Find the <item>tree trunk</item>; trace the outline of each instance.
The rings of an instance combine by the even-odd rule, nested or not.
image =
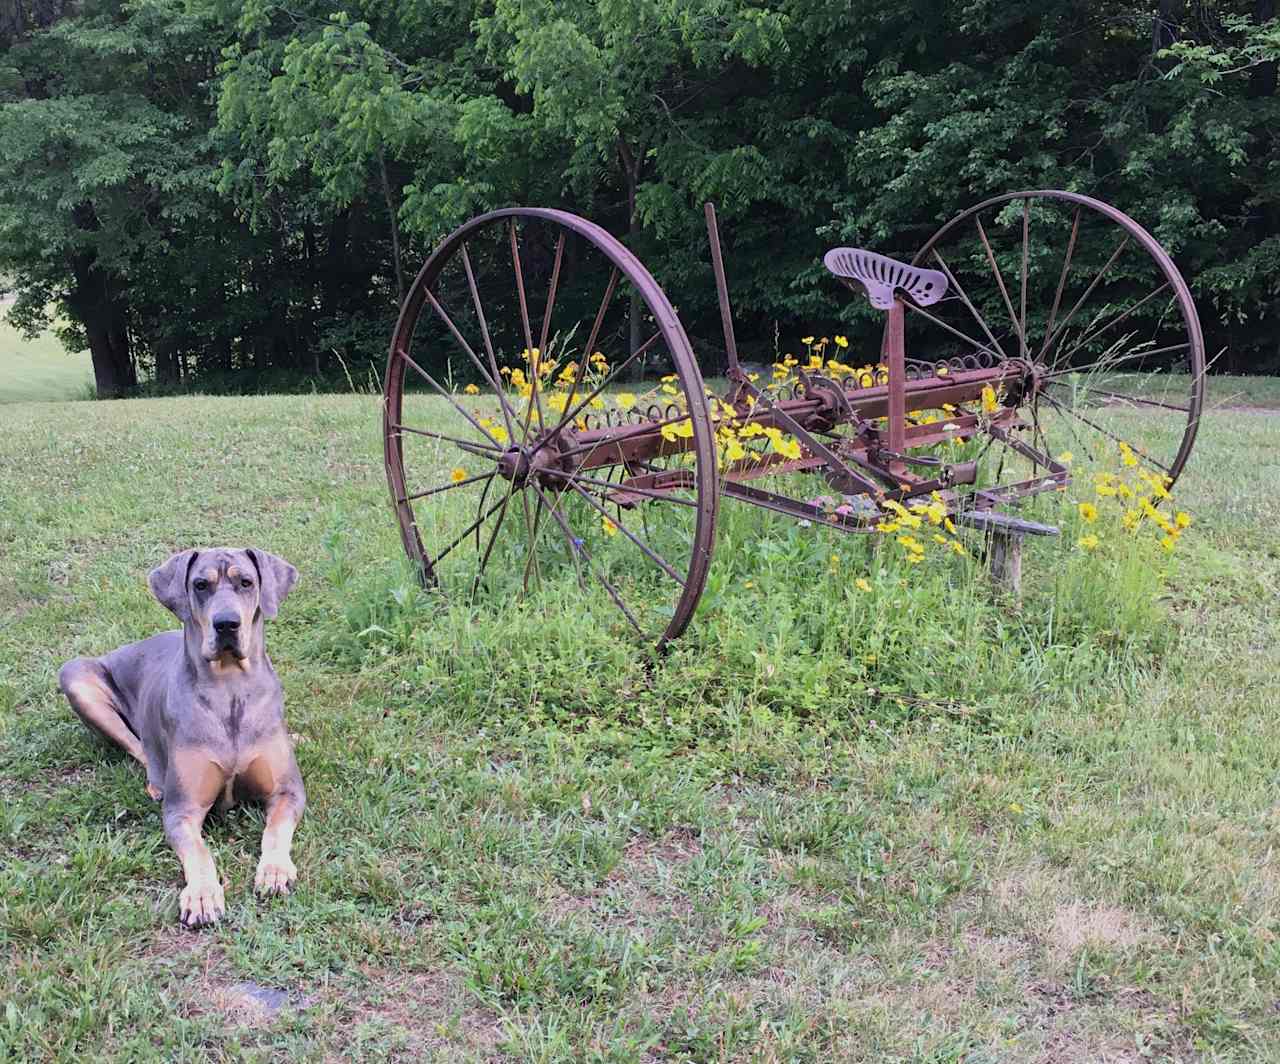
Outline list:
[[[329,223],[327,243],[319,274],[322,301],[320,318],[337,318],[341,316],[341,303],[345,285],[345,274],[352,214],[348,208],[337,211]]]
[[[1160,50],[1170,47],[1176,40],[1178,5],[1174,0],[1159,0],[1153,20],[1151,52],[1154,57]]]
[[[82,257],[73,264],[76,287],[67,295],[67,304],[84,328],[89,344],[98,398],[114,398],[120,396],[137,386],[136,370],[130,353],[124,300],[121,295],[122,286],[113,278],[105,277],[93,268],[92,260]]]
[[[1252,95],[1256,98],[1268,97],[1275,94],[1277,87],[1277,63],[1273,60],[1258,64],[1251,73],[1250,89]],[[1254,11],[1255,22],[1260,25],[1273,19],[1276,14],[1276,5],[1274,0],[1255,0]]]
[[[378,157],[382,188],[389,219],[391,242],[398,296],[397,305],[402,307],[406,292],[398,226],[398,212],[391,189],[384,153],[380,151]]]
[[[157,383],[163,387],[176,389],[181,383],[177,338],[166,336],[157,341],[155,347],[155,370]]]

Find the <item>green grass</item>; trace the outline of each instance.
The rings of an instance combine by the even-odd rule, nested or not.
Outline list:
[[[1168,563],[1158,604],[1124,558],[1081,556],[1069,535],[1030,550],[1023,606],[1000,600],[958,560],[908,574],[888,553],[727,509],[707,599],[687,637],[663,660],[630,638],[599,593],[580,594],[566,564],[526,600],[495,586],[472,606],[419,592],[404,571],[383,477],[376,399],[356,396],[158,400],[7,408],[0,435],[0,939],[8,965],[0,1023],[0,1059],[868,1060],[877,1062],[1280,1059],[1280,868],[1276,864],[1280,550],[1280,416],[1209,416],[1178,497],[1197,521]],[[195,934],[177,926],[178,869],[138,770],[84,732],[54,688],[57,665],[169,627],[144,574],[175,547],[242,542],[277,551],[299,566],[303,580],[268,632],[311,801],[294,850],[301,878],[291,898],[257,903],[250,890],[263,818],[251,808],[212,819],[206,833],[228,887],[228,916],[217,929]],[[287,991],[289,1005],[272,1013],[245,991],[247,983]],[[1268,400],[1243,405],[1280,406],[1276,381],[1243,384]],[[865,570],[876,580],[870,595],[851,584]]]
[[[0,403],[27,402],[47,402],[90,397],[93,393],[93,374],[88,352],[69,354],[52,333],[46,333],[34,340],[27,340],[5,321],[0,306]]]

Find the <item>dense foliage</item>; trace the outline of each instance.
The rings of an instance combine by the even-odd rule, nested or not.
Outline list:
[[[1096,194],[1135,215],[1172,251],[1196,288],[1211,356],[1226,346],[1221,368],[1276,371],[1280,352],[1270,325],[1280,301],[1280,96],[1276,96],[1280,35],[1272,0],[1152,4],[935,0],[498,0],[129,0],[0,0],[0,273],[19,296],[10,316],[31,331],[55,320],[71,345],[92,350],[100,394],[116,394],[149,380],[160,386],[269,388],[379,359],[401,293],[428,249],[461,220],[488,207],[516,203],[567,206],[622,234],[673,296],[705,362],[715,363],[718,329],[699,204],[714,198],[725,226],[734,299],[745,344],[771,349],[774,335],[835,325],[856,333],[844,299],[819,273],[820,251],[839,241],[910,253],[939,222],[986,195],[1022,187],[1058,187]]]

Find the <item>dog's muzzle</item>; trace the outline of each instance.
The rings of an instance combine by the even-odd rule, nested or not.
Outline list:
[[[220,615],[213,618],[212,623],[214,634],[215,649],[218,654],[228,652],[239,658],[243,658],[240,641],[241,620],[237,615]]]

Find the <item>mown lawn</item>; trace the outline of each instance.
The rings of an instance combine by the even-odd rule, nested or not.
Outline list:
[[[51,332],[32,340],[27,340],[3,319],[4,306],[0,304],[0,403],[58,401],[91,397],[93,393],[93,374],[88,352],[69,354]]]
[[[593,598],[577,603],[570,583],[529,599],[440,605],[407,580],[383,478],[376,399],[363,395],[7,406],[0,431],[0,929],[6,964],[0,1059],[178,1059],[1080,1061],[1280,1059],[1280,693],[1279,381],[1214,383],[1220,406],[1253,409],[1209,416],[1177,499],[1196,519],[1173,558],[1155,611],[1098,569],[1091,585],[1052,590],[1075,560],[1073,536],[1034,546],[1021,610],[951,570],[898,577],[880,568],[872,596],[852,588],[870,557],[777,521],[755,530],[727,521],[706,608],[670,655],[656,660]],[[55,690],[58,664],[167,628],[170,617],[148,595],[144,574],[176,547],[216,543],[257,544],[298,564],[303,579],[268,632],[311,801],[294,849],[301,880],[290,898],[258,903],[251,892],[262,814],[242,809],[212,820],[206,832],[227,885],[228,915],[217,929],[190,933],[176,923],[179,871],[136,767],[88,736]]]

